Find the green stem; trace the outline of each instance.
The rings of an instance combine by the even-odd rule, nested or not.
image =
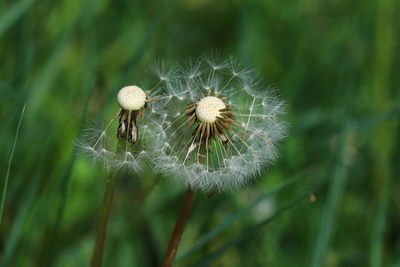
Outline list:
[[[104,193],[102,207],[97,232],[96,241],[92,257],[91,267],[98,267],[102,266],[102,260],[103,256],[104,246],[106,235],[107,230],[108,220],[110,214],[113,197],[116,183],[118,177],[117,173],[112,173],[108,178],[105,191]]]
[[[182,208],[178,217],[172,234],[169,243],[167,251],[164,260],[162,267],[171,267],[175,259],[180,241],[185,227],[190,215],[194,201],[196,193],[196,191],[188,187],[187,191]]]
[[[101,210],[97,232],[95,246],[93,252],[91,263],[91,267],[98,267],[102,266],[103,253],[107,230],[108,220],[110,214],[116,183],[118,176],[118,172],[112,172],[108,177],[106,186],[103,197],[103,201]],[[121,140],[119,140],[117,146],[117,151],[119,150],[122,144]]]

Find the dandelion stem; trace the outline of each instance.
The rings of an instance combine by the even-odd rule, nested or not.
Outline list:
[[[91,267],[98,267],[102,266],[102,262],[104,247],[106,236],[108,221],[110,214],[116,183],[118,176],[118,172],[112,172],[108,177],[106,187],[104,192],[102,206],[98,226],[95,246],[93,252],[91,263]],[[118,140],[117,151],[121,145],[121,140]]]
[[[163,267],[171,267],[175,259],[180,241],[186,224],[190,216],[196,193],[197,192],[189,187],[186,194],[183,205],[181,209],[174,228],[173,232],[171,236],[166,254],[163,263]]]

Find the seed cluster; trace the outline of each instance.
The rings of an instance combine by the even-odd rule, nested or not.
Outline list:
[[[186,107],[185,113],[188,117],[185,122],[189,127],[196,125],[196,127],[192,135],[195,137],[195,141],[191,147],[189,147],[190,152],[188,154],[192,151],[198,146],[202,147],[204,149],[210,149],[212,139],[218,138],[224,144],[228,143],[228,139],[226,131],[231,131],[234,120],[234,114],[230,108],[227,103],[223,102],[224,99],[219,98],[216,96],[207,96],[199,101],[198,103],[194,102],[187,104]],[[207,111],[216,117],[211,120],[206,121],[201,119],[203,114],[199,114],[198,109],[201,108],[200,104],[209,104],[204,102],[208,100],[213,100],[214,97],[224,104],[225,108],[220,109],[216,109],[218,106],[213,106],[214,110],[211,109]]]

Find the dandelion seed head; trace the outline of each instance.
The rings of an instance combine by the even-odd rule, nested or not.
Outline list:
[[[140,110],[145,104],[146,99],[146,95],[144,91],[140,87],[132,85],[133,86],[128,86],[124,87],[118,92],[117,99],[120,106],[125,110],[131,111],[135,110]]]
[[[206,57],[199,60],[191,61],[188,68],[180,67],[176,74],[175,78],[170,80],[166,90],[167,94],[178,97],[171,98],[166,97],[164,102],[156,103],[155,107],[160,107],[163,119],[159,121],[162,133],[157,140],[156,150],[152,154],[157,169],[192,188],[207,191],[227,191],[236,190],[248,184],[277,158],[277,146],[279,141],[285,137],[286,124],[281,117],[285,110],[285,105],[261,79],[251,70],[243,67],[236,61],[231,58],[227,59]]]
[[[79,153],[84,154],[90,157],[95,165],[100,165],[108,171],[120,171],[129,174],[135,174],[144,170],[143,167],[148,165],[151,160],[148,155],[148,151],[153,149],[159,136],[163,136],[161,129],[162,114],[161,109],[153,106],[154,101],[158,101],[158,97],[156,88],[160,88],[159,82],[151,80],[147,82],[146,91],[137,86],[127,86],[122,88],[119,92],[117,96],[118,103],[120,107],[108,123],[104,123],[92,125],[83,131],[76,143]]]

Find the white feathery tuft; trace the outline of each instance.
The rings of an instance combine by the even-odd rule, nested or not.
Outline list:
[[[135,174],[144,170],[151,160],[149,156],[151,150],[155,150],[157,140],[163,136],[161,129],[161,125],[166,117],[163,114],[158,105],[156,108],[152,102],[146,104],[147,99],[156,99],[159,95],[157,91],[164,86],[166,81],[152,80],[147,87],[151,89],[146,92],[138,86],[127,86],[122,88],[117,95],[117,101],[121,108],[106,126],[95,124],[84,130],[76,142],[76,146],[78,153],[83,154],[90,157],[94,164],[103,166],[108,171],[119,171],[130,174]],[[122,139],[118,141],[117,135],[118,123],[118,118],[122,111],[140,112],[141,109],[144,109],[142,117],[137,119],[138,135],[136,142],[133,144],[126,139]],[[164,100],[160,100],[160,103]]]
[[[191,60],[186,69],[181,66],[175,74],[175,79],[170,79],[164,88],[165,95],[162,101],[154,102],[154,108],[159,108],[163,116],[155,123],[161,125],[162,132],[156,142],[156,149],[151,154],[157,169],[167,175],[182,182],[187,186],[205,191],[227,191],[236,190],[248,184],[266,167],[277,158],[277,143],[286,136],[286,124],[281,118],[285,111],[285,104],[274,94],[274,90],[266,85],[253,71],[243,67],[233,58],[227,58],[217,57],[204,57],[199,60]],[[217,115],[215,105],[204,100],[209,97],[218,99],[223,99],[235,115],[231,131],[226,130],[227,139],[224,145],[219,138],[205,140],[210,149],[201,151],[200,146],[196,146],[196,138],[195,130],[200,122],[212,123]],[[195,103],[197,107],[196,111],[198,119],[197,125],[190,126],[185,122],[188,118],[185,112],[186,106],[191,103]],[[207,108],[201,108],[200,103],[208,102]]]

